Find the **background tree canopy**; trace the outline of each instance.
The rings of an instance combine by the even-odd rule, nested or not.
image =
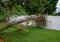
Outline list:
[[[2,0],[0,0],[0,14],[3,15],[8,14],[10,12],[14,12],[18,14],[27,14],[29,15],[41,13],[45,14],[43,13],[48,13],[50,16],[52,13],[53,12],[56,10],[56,4],[58,0],[53,0],[55,1],[51,0],[9,0],[2,2]]]

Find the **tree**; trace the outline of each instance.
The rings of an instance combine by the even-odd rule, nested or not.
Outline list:
[[[26,0],[18,1],[20,0],[16,1],[21,4],[27,12],[31,15],[31,14],[44,13],[48,13],[49,15],[53,13],[51,12],[54,12],[56,8],[56,4],[58,0],[53,0],[55,1],[51,0]],[[23,3],[24,3],[24,4],[23,5]]]
[[[26,12],[22,6],[18,4],[17,4],[16,0],[10,0],[3,2],[2,1],[2,0],[0,2],[1,2],[0,5],[0,15],[4,16],[5,15],[9,15],[11,13],[18,14],[22,15],[21,14],[23,15],[24,14],[25,16]]]
[[[25,10],[21,5],[16,2],[16,0],[10,0],[1,2],[3,1],[1,0],[0,1],[0,16],[2,16],[2,20],[1,18],[0,21],[1,21],[5,20],[6,16],[8,19],[9,17],[10,16],[14,14],[19,15],[26,15],[26,11]]]
[[[0,0],[1,3],[0,4],[1,8],[0,9],[1,14],[5,14],[7,12],[3,13],[5,12],[3,10],[7,11],[10,10],[8,11],[13,11],[11,10],[15,7],[16,8],[15,13],[17,9],[17,12],[20,12],[22,14],[20,10],[22,8],[24,11],[25,9],[25,13],[26,11],[29,15],[33,14],[44,13],[48,13],[49,15],[53,13],[51,12],[54,12],[56,8],[57,7],[55,7],[58,0],[53,0],[55,1],[51,0],[9,0],[5,2],[2,2],[2,0]],[[20,8],[20,9],[18,8],[19,6]],[[18,7],[17,8],[17,6],[18,6]],[[7,7],[7,10],[6,9]],[[2,9],[2,10],[1,10],[1,9]]]

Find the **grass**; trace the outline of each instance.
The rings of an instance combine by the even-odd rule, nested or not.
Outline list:
[[[0,28],[7,24],[7,22],[2,22],[4,23],[0,22]]]
[[[12,27],[10,27],[10,28],[2,32],[2,34],[1,34],[5,41],[6,42],[60,42],[60,31],[53,30],[45,29],[39,29],[36,27],[26,27],[26,29],[25,30],[21,32],[22,31],[18,31]]]

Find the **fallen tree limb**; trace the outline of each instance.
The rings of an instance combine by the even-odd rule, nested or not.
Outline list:
[[[22,19],[18,21],[14,21],[10,23],[7,24],[1,28],[0,27],[0,32],[5,30],[6,29],[7,29],[14,24],[17,24],[25,22],[27,20],[35,20],[36,22],[36,24],[37,22],[39,26],[45,26],[46,25],[46,21],[44,16],[31,16],[33,17],[28,17],[24,20],[22,20]],[[18,27],[17,30],[19,30]],[[40,23],[40,24],[39,25],[39,23]]]
[[[8,28],[13,24],[11,23],[9,23],[7,24],[1,28],[0,27],[0,32]]]
[[[0,32],[5,30],[6,29],[7,29],[11,26],[15,24],[18,24],[26,21],[25,19],[24,21],[22,20],[20,21],[15,21],[7,24],[1,28],[0,27]],[[17,29],[18,31],[18,28]]]

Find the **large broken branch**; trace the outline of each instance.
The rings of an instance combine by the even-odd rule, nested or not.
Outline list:
[[[44,15],[42,16],[43,15],[39,16],[41,15],[37,16],[34,16],[28,17],[24,20],[22,19],[21,19],[18,21],[14,21],[10,23],[7,24],[1,28],[0,27],[0,32],[6,29],[7,29],[11,26],[15,24],[17,24],[21,23],[26,22],[26,20],[35,20],[37,24],[38,21],[39,25],[39,26],[43,26],[41,25],[45,26],[46,22]],[[17,27],[17,29],[18,29],[18,28]]]
[[[0,27],[0,32],[8,28],[13,24],[11,23],[9,23],[7,24],[1,28]]]
[[[7,29],[14,24],[17,24],[25,22],[27,20],[22,20],[18,21],[15,21],[7,24],[1,28],[0,27],[0,32],[6,29]]]

